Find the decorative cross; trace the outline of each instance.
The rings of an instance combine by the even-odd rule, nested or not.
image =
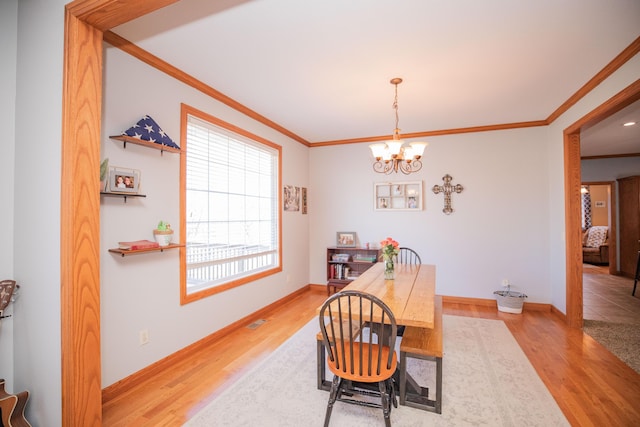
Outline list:
[[[454,211],[451,207],[451,195],[453,192],[458,193],[462,193],[463,189],[462,185],[458,184],[454,185],[451,184],[452,178],[448,173],[442,178],[445,184],[441,186],[435,185],[433,186],[432,190],[435,194],[444,193],[444,207],[443,212],[448,215]]]

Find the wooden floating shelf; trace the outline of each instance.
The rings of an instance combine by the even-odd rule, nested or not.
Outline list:
[[[171,244],[169,245],[160,247],[131,250],[127,250],[118,248],[114,248],[107,250],[112,253],[119,254],[123,257],[131,255],[154,252],[162,252],[165,250],[183,247],[186,245],[176,244]]]
[[[124,148],[126,148],[126,143],[130,143],[143,146],[162,151],[160,152],[180,153],[181,149],[151,142],[139,139],[125,135],[116,135],[108,137],[114,140],[122,141],[124,144]]]
[[[100,192],[100,195],[108,196],[113,197],[119,197],[124,198],[124,202],[126,203],[127,196],[128,197],[148,197],[144,194],[130,193],[109,192]]]

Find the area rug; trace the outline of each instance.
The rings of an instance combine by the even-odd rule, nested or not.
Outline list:
[[[626,324],[595,320],[589,320],[585,319],[583,325],[583,331],[601,344],[626,364],[640,374],[640,325],[636,324]]]
[[[504,323],[497,320],[479,319],[445,315],[443,319],[444,346],[442,415],[404,406],[392,409],[391,420],[393,427],[443,426],[569,426],[568,422]],[[212,426],[319,426],[323,424],[329,394],[316,388],[316,337],[318,322],[314,319],[301,329],[263,362],[232,385],[187,423],[189,427]],[[367,427],[384,424],[381,410],[337,402],[334,407],[330,425],[338,427]],[[435,362],[410,359],[408,372],[424,386],[434,387]]]

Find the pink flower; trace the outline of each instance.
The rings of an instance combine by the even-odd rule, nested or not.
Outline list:
[[[399,243],[390,237],[387,237],[386,239],[380,242],[381,247],[386,247],[384,246],[390,245],[394,247],[392,248],[397,248],[399,247]]]
[[[383,255],[386,258],[390,258],[398,254],[399,243],[390,237],[388,237],[380,242]]]

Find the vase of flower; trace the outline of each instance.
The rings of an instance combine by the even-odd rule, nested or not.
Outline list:
[[[394,280],[395,276],[394,263],[393,257],[389,259],[384,259],[384,274],[385,280]]]
[[[380,242],[382,250],[382,254],[384,265],[384,274],[385,280],[394,280],[395,276],[395,259],[399,251],[399,246],[398,242],[389,237],[388,238]]]

